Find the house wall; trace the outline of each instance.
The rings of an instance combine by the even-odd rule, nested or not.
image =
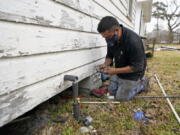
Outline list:
[[[135,17],[136,15],[135,20],[135,32],[138,34],[140,34],[140,30],[141,28],[140,24],[141,24],[142,13],[141,4],[136,4],[136,13]]]
[[[141,19],[141,25],[140,34],[138,35],[142,36],[145,36],[145,33],[146,25],[143,19]],[[143,16],[143,13],[142,14]]]
[[[142,9],[142,4],[141,3],[137,3],[136,6],[136,13],[135,17],[136,15],[135,20],[135,32],[141,36],[145,36],[145,24],[143,16],[144,16],[144,13]]]
[[[96,30],[98,22],[102,17],[107,15],[116,17],[124,26],[134,30],[135,6],[135,1],[133,5],[133,13],[131,21],[127,16],[128,0],[1,0],[0,3],[0,104],[0,127],[28,111],[32,109],[39,104],[45,101],[64,90],[72,85],[71,83],[63,80],[64,75],[69,74],[76,75],[79,77],[79,81],[95,73],[95,66],[101,64],[104,60],[106,52],[106,44],[103,38],[98,34]]]

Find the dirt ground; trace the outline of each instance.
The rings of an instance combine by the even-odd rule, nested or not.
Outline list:
[[[91,124],[96,132],[92,133],[87,133],[87,135],[176,135],[180,134],[180,127],[165,99],[134,99],[130,101],[126,102],[122,102],[119,104],[85,104],[81,105],[81,109],[82,117],[89,116],[93,118],[92,124]],[[84,125],[75,121],[72,115],[72,105],[73,101],[71,95],[71,89],[66,91],[44,103],[25,115],[23,116],[30,116],[30,118],[26,120],[13,124],[8,125],[0,129],[0,135],[79,135],[81,134],[79,129]],[[163,95],[154,77],[156,73],[165,90],[168,95],[180,95],[180,51],[156,51],[153,58],[148,59],[148,66],[146,74],[150,79],[150,91],[146,93],[139,94],[144,96],[151,95],[159,96]],[[134,120],[134,110],[139,108],[146,113],[146,115],[151,117],[146,125],[140,121]],[[90,101],[110,101],[105,98],[96,98],[85,93],[80,94],[81,100]],[[175,108],[178,114],[180,115],[180,99],[170,99]],[[63,122],[56,122],[60,118],[68,118]]]

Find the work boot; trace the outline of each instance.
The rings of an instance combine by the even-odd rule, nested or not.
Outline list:
[[[147,93],[149,90],[149,79],[146,77],[143,78],[143,83],[144,87],[143,91]]]
[[[138,95],[139,94],[143,92],[147,93],[149,90],[149,79],[147,77],[143,77],[138,84],[136,88],[136,90],[138,91]]]
[[[99,89],[94,89],[89,93],[92,95],[99,98],[105,95],[106,93],[107,95],[107,91],[108,93],[107,87],[104,87]]]

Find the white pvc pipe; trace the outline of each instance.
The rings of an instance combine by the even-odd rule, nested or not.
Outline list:
[[[180,119],[177,113],[169,99],[170,98],[166,98],[167,101],[170,107],[176,118],[180,125]],[[159,80],[156,74],[154,75],[156,80],[157,80],[159,86],[164,95],[164,96],[168,96],[167,95]]]
[[[87,104],[117,104],[121,103],[117,101],[116,103],[116,101],[112,102],[102,102],[94,101],[96,102],[84,101],[86,102],[81,101],[78,103]]]

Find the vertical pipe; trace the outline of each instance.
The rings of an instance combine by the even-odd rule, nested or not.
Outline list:
[[[74,81],[72,85],[73,91],[73,97],[75,100],[78,96],[78,84],[75,80],[75,83]]]
[[[73,96],[74,100],[73,109],[73,115],[76,120],[79,121],[80,117],[80,105],[77,100],[78,96],[78,83],[75,81],[74,81],[72,86],[73,90]]]
[[[79,103],[73,103],[73,115],[76,120],[79,121],[80,117],[80,107]]]
[[[77,76],[71,75],[65,75],[64,78],[64,80],[69,81],[71,81],[72,82],[73,96],[74,101],[73,106],[73,115],[76,120],[79,121],[80,115],[80,106],[78,100],[78,81],[77,83],[78,77]]]

